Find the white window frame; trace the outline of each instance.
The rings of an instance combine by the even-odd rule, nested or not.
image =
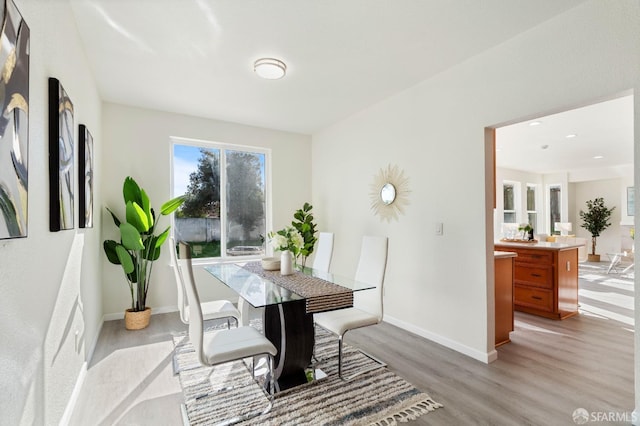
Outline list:
[[[538,229],[538,223],[540,219],[539,200],[539,185],[532,183],[527,183],[526,186],[527,194],[525,198],[525,202],[524,207],[526,211],[526,218],[528,223],[529,215],[531,213],[536,213],[536,223],[531,224],[535,231]],[[535,210],[528,210],[528,194],[529,188],[534,188],[534,196]]]
[[[520,204],[520,182],[513,181],[507,180],[502,181],[502,195],[503,201],[504,199],[504,187],[508,185],[513,187],[514,203],[514,210],[506,210],[504,205],[504,201],[502,207],[502,221],[504,224],[504,216],[505,212],[513,212],[515,215],[515,223],[520,223],[521,219],[521,213],[519,208]]]
[[[221,237],[220,246],[221,256],[217,258],[193,258],[194,265],[203,264],[225,263],[259,259],[271,252],[267,243],[267,231],[272,228],[272,192],[271,149],[246,145],[233,144],[170,136],[170,178],[169,185],[172,198],[183,194],[174,194],[174,145],[185,145],[220,150],[220,165],[221,169],[220,178],[220,215]],[[265,254],[230,256],[226,252],[227,238],[227,219],[226,215],[227,195],[227,180],[226,171],[222,171],[226,163],[226,150],[251,152],[265,155]],[[175,223],[173,214],[171,217],[172,235],[174,235]]]
[[[551,199],[550,194],[552,188],[557,187],[560,189],[560,198],[559,202],[560,216],[560,220],[557,222],[562,222],[563,194],[563,185],[560,183],[554,183],[546,185],[545,198],[545,205],[547,209],[547,213],[545,216],[545,222],[547,225],[547,230],[549,235],[552,235],[553,231],[552,232],[553,225],[551,222]]]

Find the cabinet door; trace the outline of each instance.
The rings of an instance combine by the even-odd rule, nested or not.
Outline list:
[[[517,267],[515,269],[515,283],[550,289],[553,289],[553,269],[549,266],[540,266],[533,264],[521,263],[517,263]]]
[[[515,304],[549,312],[553,312],[553,295],[552,291],[529,287],[523,287],[516,285],[515,288]]]

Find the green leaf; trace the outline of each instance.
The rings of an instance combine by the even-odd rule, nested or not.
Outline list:
[[[158,259],[160,255],[160,248],[158,244],[158,237],[154,237],[146,239],[144,243],[145,247],[144,252],[144,258],[147,260],[154,261]]]
[[[118,265],[121,264],[121,263],[118,256],[116,251],[116,247],[118,244],[116,241],[112,240],[105,240],[103,244],[103,247],[106,255],[110,263]]]
[[[117,227],[119,227],[121,223],[121,222],[117,216],[107,207],[107,210],[111,215],[116,226]]]
[[[163,232],[158,236],[155,244],[156,248],[158,248],[162,246],[168,237],[169,236],[170,226],[166,228],[164,232]]]
[[[122,223],[120,226],[120,230],[122,241],[122,245],[127,249],[137,251],[145,249],[140,234],[134,226],[129,223]]]
[[[147,232],[150,227],[147,215],[141,207],[137,203],[129,201],[126,205],[126,218],[127,222],[135,227],[140,233]]]
[[[134,264],[130,254],[122,245],[118,244],[115,247],[115,251],[125,273],[128,274],[132,273],[134,270]]]
[[[185,196],[180,196],[172,199],[164,203],[161,208],[161,214],[164,215],[168,215],[170,214],[182,205],[185,200]]]
[[[147,217],[147,222],[149,226],[147,227],[152,228],[154,224],[154,217],[152,216],[149,197],[148,196],[144,190],[145,189],[141,189],[141,207]]]
[[[134,262],[133,267],[134,265],[134,270],[130,273],[127,274],[127,276],[128,280],[132,283],[137,283],[138,281],[138,273],[137,266]]]
[[[140,188],[137,183],[133,178],[129,176],[125,180],[123,186],[123,194],[125,203],[131,202],[135,202],[141,204],[141,192]]]

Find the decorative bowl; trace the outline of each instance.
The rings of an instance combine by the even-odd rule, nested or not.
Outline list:
[[[266,257],[268,258],[263,258],[261,261],[262,268],[265,270],[273,271],[281,269],[280,268],[280,260],[279,258],[271,257]]]

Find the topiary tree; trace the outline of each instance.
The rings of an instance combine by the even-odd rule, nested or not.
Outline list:
[[[586,201],[587,211],[580,210],[580,216],[583,221],[581,226],[592,234],[592,256],[596,256],[596,240],[599,235],[600,237],[601,232],[612,224],[608,222],[615,207],[615,206],[610,209],[605,206],[603,198],[602,197]]]

